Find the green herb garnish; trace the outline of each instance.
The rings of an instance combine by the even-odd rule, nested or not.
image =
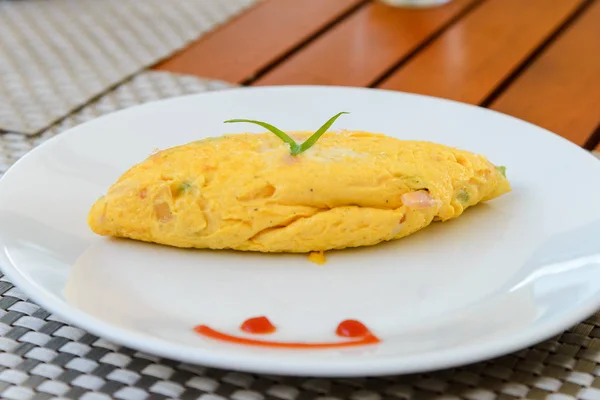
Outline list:
[[[496,168],[505,178],[506,176],[506,167],[504,166],[496,166]]]
[[[280,138],[285,143],[289,145],[291,153],[294,156],[299,154],[307,150],[315,144],[318,140],[327,130],[334,123],[337,118],[343,114],[350,114],[347,112],[340,112],[331,118],[304,142],[300,144],[298,144],[289,136],[284,132],[272,125],[261,121],[242,119],[235,119],[224,121],[224,123],[232,123],[243,122],[256,124],[270,131]]]
[[[178,197],[186,193],[191,190],[192,186],[190,183],[186,182],[175,182],[171,184],[171,192],[173,197]]]
[[[191,184],[189,183],[181,183],[179,187],[179,191],[180,193],[184,193],[191,189]]]
[[[465,204],[469,202],[470,197],[468,192],[467,191],[463,189],[464,190],[460,190],[456,195],[456,199],[462,204]]]

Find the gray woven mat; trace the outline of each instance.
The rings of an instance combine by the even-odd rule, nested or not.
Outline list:
[[[39,132],[56,120],[135,73],[169,55],[203,33],[226,21],[258,0],[34,0],[20,1],[0,0],[0,130],[31,134]]]
[[[559,336],[538,345],[501,358],[463,367],[431,373],[396,377],[353,379],[311,379],[248,374],[201,367],[163,359],[109,343],[64,322],[27,300],[25,295],[0,275],[0,396],[4,399],[24,400],[67,399],[103,400],[110,399],[139,400],[143,399],[262,400],[373,400],[424,399],[495,400],[522,399],[600,399],[600,313]],[[140,75],[37,137],[14,134],[0,135],[0,174],[23,154],[60,131],[104,113],[149,100],[228,87],[225,83],[165,73],[147,72]]]
[[[121,85],[101,98],[91,103],[76,113],[70,115],[60,121],[40,135],[30,136],[17,133],[8,133],[0,134],[0,176],[5,172],[7,168],[35,146],[62,131],[107,113],[145,102],[176,96],[226,88],[235,86],[229,83],[213,80],[208,80],[186,75],[180,75],[164,72],[151,71],[138,74],[132,79]]]

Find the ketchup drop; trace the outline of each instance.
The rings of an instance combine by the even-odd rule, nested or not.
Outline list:
[[[276,327],[272,324],[268,318],[264,316],[260,316],[258,317],[250,318],[243,322],[239,329],[245,332],[255,334],[267,334],[272,333],[276,331]]]
[[[341,337],[355,338],[364,337],[371,335],[371,333],[365,325],[359,321],[355,320],[343,320],[338,326],[336,330],[336,334]]]

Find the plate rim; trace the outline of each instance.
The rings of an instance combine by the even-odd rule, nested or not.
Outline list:
[[[12,261],[9,255],[2,251],[0,257],[2,271],[13,285],[27,294],[28,298],[66,322],[119,345],[162,357],[210,367],[249,372],[283,375],[331,377],[356,377],[416,373],[455,367],[504,355],[533,345],[557,335],[574,325],[586,319],[600,308],[600,289],[595,297],[583,306],[565,313],[563,318],[553,318],[538,324],[535,329],[529,327],[505,336],[459,347],[384,358],[362,359],[349,359],[335,358],[328,360],[304,359],[296,356],[279,359],[272,357],[261,358],[254,355],[177,344],[169,340],[157,338],[116,326],[75,307],[28,278]],[[581,150],[581,158],[584,153],[595,159],[593,154],[554,132],[518,118],[497,111],[466,103],[432,96],[389,90],[340,86],[302,85],[259,87],[235,87],[174,97],[143,103],[108,113],[68,129],[45,141],[28,152],[11,166],[0,180],[0,191],[9,176],[33,155],[75,135],[79,134],[89,126],[107,118],[112,118],[117,114],[148,106],[159,107],[162,103],[175,102],[183,98],[208,96],[233,91],[264,91],[298,89],[342,90],[373,92],[387,92],[402,96],[426,98],[432,101],[448,102],[509,118],[542,132],[550,133],[556,139],[562,140],[563,144]]]

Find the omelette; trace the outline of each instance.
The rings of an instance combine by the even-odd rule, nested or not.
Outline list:
[[[436,143],[413,140],[401,140],[378,133],[359,131],[319,132],[316,142],[311,132],[296,131],[283,134],[270,125],[262,123],[273,132],[232,134],[192,142],[156,152],[124,173],[92,207],[88,216],[88,225],[98,235],[126,238],[184,248],[230,249],[245,251],[305,253],[372,245],[402,238],[426,227],[435,221],[446,221],[459,216],[469,207],[501,196],[511,190],[503,167],[497,167],[482,155]],[[306,143],[312,141],[300,151],[296,143]]]

